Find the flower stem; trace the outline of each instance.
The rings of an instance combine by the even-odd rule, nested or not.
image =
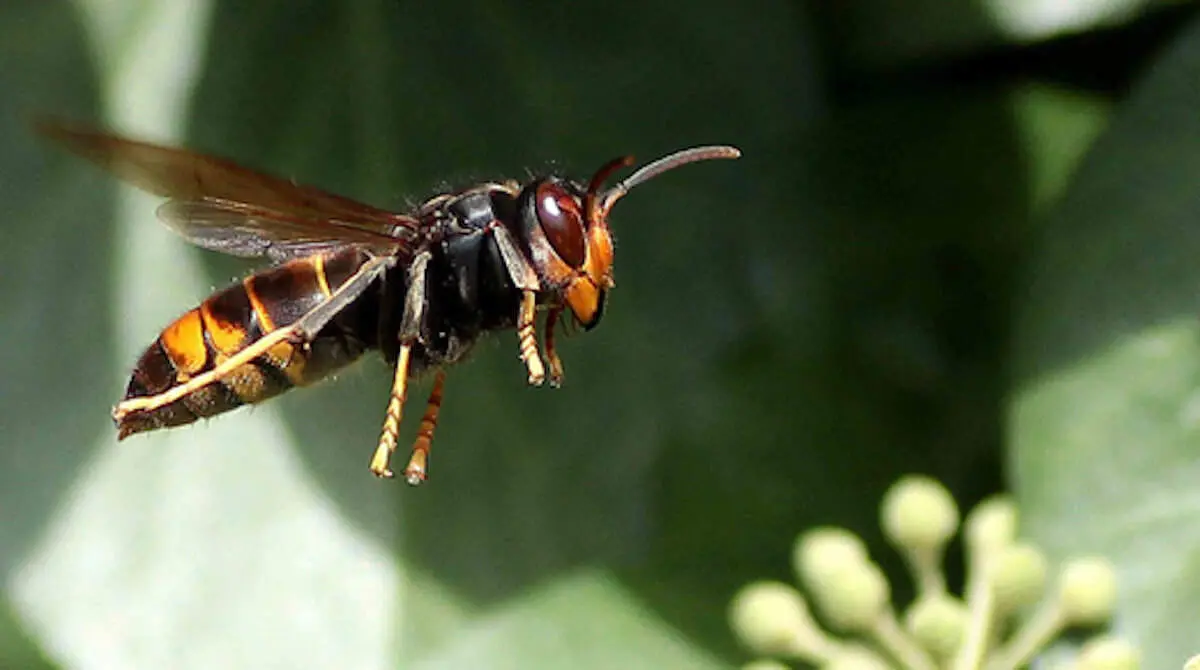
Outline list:
[[[984,552],[971,552],[966,598],[968,610],[968,621],[963,641],[951,667],[955,670],[977,670],[981,667],[988,641],[991,634],[994,605],[994,599],[988,573],[990,565]]]
[[[942,558],[940,551],[922,550],[913,549],[905,552],[905,558],[917,590],[918,597],[934,597],[946,593],[946,586],[943,572],[940,566]]]
[[[1039,651],[1049,644],[1060,631],[1064,624],[1064,619],[1059,602],[1055,598],[1044,602],[1021,627],[1008,644],[998,650],[987,665],[987,670],[1014,670],[1027,665]]]
[[[897,660],[908,670],[937,670],[934,662],[922,648],[902,629],[890,606],[877,620],[871,630],[871,634],[877,643]]]

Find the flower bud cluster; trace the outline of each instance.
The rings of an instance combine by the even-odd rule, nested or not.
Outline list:
[[[899,614],[892,603],[891,586],[859,536],[840,528],[816,527],[801,534],[794,545],[792,565],[801,588],[776,581],[749,584],[736,594],[730,609],[730,622],[737,637],[761,659],[744,666],[744,670],[786,670],[785,661],[801,661],[823,670],[1014,670],[1025,667],[1067,628],[1104,626],[1113,614],[1117,596],[1115,570],[1106,560],[1096,557],[1071,558],[1055,569],[1037,546],[1018,539],[1018,510],[1011,499],[1001,496],[980,503],[962,519],[955,501],[943,485],[928,477],[907,476],[894,483],[883,498],[880,511],[881,529],[904,559],[912,575],[918,596]],[[1140,667],[1138,649],[1117,638],[1101,634],[1086,641],[1067,667],[1073,670],[1135,670]],[[968,584],[962,597],[948,592],[943,565],[946,546],[961,529],[967,557]],[[809,602],[825,626],[811,612]]]

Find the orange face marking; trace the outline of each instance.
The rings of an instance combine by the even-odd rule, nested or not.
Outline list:
[[[221,319],[212,313],[207,300],[199,309],[199,313],[204,325],[208,332],[210,341],[219,354],[226,356],[231,356],[244,348],[247,337],[247,332],[241,325]],[[214,363],[219,365],[222,359],[219,355]]]
[[[603,220],[595,223],[589,228],[587,254],[581,273],[570,280],[565,290],[565,298],[568,306],[579,321],[584,324],[593,324],[601,305],[603,291],[615,285],[612,278],[613,248],[611,235]]]
[[[181,382],[202,371],[208,357],[208,353],[203,334],[203,327],[199,311],[194,309],[186,313],[164,329],[160,336],[162,348],[176,369],[177,378]]]
[[[612,268],[614,256],[614,248],[611,234],[607,226],[603,223],[597,223],[591,227],[588,233],[588,252],[584,268],[585,273],[601,286],[608,288],[612,286]]]
[[[599,308],[600,296],[600,290],[588,277],[578,277],[570,281],[565,291],[566,302],[577,319],[584,324],[592,323]]]

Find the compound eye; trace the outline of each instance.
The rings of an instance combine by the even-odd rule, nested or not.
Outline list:
[[[551,182],[545,182],[537,187],[535,194],[535,205],[539,224],[554,250],[562,260],[572,267],[578,269],[584,264],[586,253],[585,233],[579,201],[561,185]]]

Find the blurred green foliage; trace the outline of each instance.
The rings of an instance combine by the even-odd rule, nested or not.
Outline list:
[[[900,473],[925,472],[946,481],[964,505],[1005,486],[1022,498],[1027,530],[1058,552],[1107,554],[1127,581],[1118,626],[1145,649],[1146,667],[1178,667],[1195,646],[1200,524],[1190,516],[1200,435],[1197,422],[1200,174],[1200,29],[1193,3],[1078,2],[1073,16],[1055,16],[1052,0],[788,3],[554,3],[324,1],[11,0],[0,7],[0,193],[5,261],[0,272],[0,566],[5,572],[6,615],[0,618],[0,667],[490,667],[728,667],[743,660],[724,623],[727,598],[748,579],[786,576],[785,556],[796,532],[815,523],[843,524],[872,535],[880,492]],[[26,119],[42,112],[174,141],[397,209],[443,187],[555,169],[582,176],[616,154],[652,157],[683,146],[722,141],[742,148],[742,161],[691,167],[641,188],[615,211],[618,285],[601,328],[563,343],[567,380],[560,391],[526,389],[513,337],[496,337],[450,377],[428,485],[418,490],[373,480],[365,469],[386,401],[389,370],[371,359],[331,383],[196,427],[116,444],[106,415],[136,354],[165,322],[250,266],[184,246],[151,220],[154,204],[32,138]]]

